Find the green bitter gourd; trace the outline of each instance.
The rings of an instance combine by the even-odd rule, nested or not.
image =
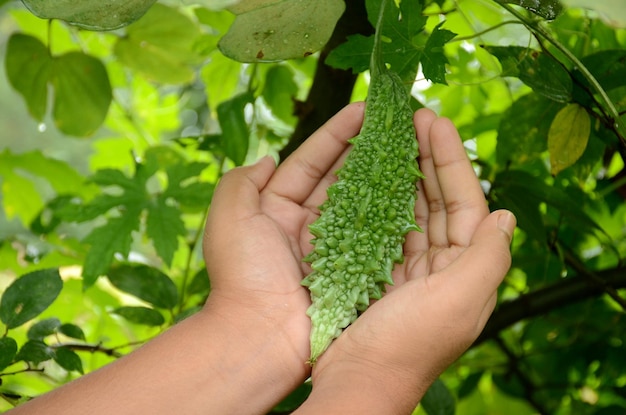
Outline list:
[[[403,262],[403,246],[407,232],[419,229],[415,219],[416,182],[423,177],[417,162],[418,148],[413,121],[413,112],[409,104],[410,94],[398,75],[384,65],[380,48],[381,17],[379,17],[370,67],[371,76],[362,128],[358,135],[349,141],[353,146],[344,163],[337,173],[338,180],[327,189],[328,199],[320,207],[320,217],[308,227],[312,236],[313,251],[303,260],[310,263],[312,271],[301,283],[309,289],[312,303],[307,311],[312,323],[310,339],[311,351],[309,363],[313,364],[342,330],[354,321],[360,311],[364,311],[370,304],[370,299],[380,299],[387,284],[394,284],[391,275],[394,264]]]

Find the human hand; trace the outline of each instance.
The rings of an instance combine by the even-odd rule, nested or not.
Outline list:
[[[363,120],[363,102],[347,106],[309,138],[305,143],[277,168],[271,159],[265,158],[252,166],[237,168],[225,174],[216,190],[207,222],[204,244],[204,254],[212,285],[212,290],[205,310],[211,313],[221,313],[230,325],[247,324],[246,332],[241,334],[251,340],[257,335],[266,343],[270,343],[275,361],[266,360],[268,364],[285,368],[284,377],[295,377],[294,382],[303,382],[310,373],[310,366],[306,364],[309,354],[310,321],[305,311],[310,304],[309,292],[300,283],[308,269],[301,259],[310,249],[310,235],[307,227],[319,213],[317,208],[326,197],[326,189],[335,178],[334,174],[348,148],[347,140],[358,134]]]
[[[393,276],[395,284],[382,299],[370,306],[329,348],[313,368],[313,393],[299,413],[318,413],[324,409],[320,402],[344,413],[354,409],[355,401],[368,411],[358,413],[410,413],[427,388],[441,372],[467,349],[480,333],[495,305],[497,288],[510,266],[509,246],[515,223],[513,215],[505,211],[489,213],[483,193],[455,128],[449,120],[438,118],[430,110],[419,110],[414,117],[420,148],[420,166],[426,178],[418,184],[418,198],[415,209],[417,222],[425,232],[410,232],[404,245],[405,261],[394,269]]]

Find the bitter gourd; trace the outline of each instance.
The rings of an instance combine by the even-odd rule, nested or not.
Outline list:
[[[314,364],[334,339],[368,307],[371,299],[380,299],[387,284],[394,284],[391,275],[394,264],[403,262],[403,246],[407,232],[420,229],[415,220],[416,181],[423,177],[417,162],[418,148],[413,120],[413,112],[409,104],[410,94],[398,75],[384,65],[380,48],[380,34],[382,17],[379,17],[370,67],[370,80],[363,123],[359,134],[350,141],[352,147],[343,165],[337,172],[338,180],[327,189],[327,199],[320,207],[320,217],[309,226],[314,250],[303,259],[310,264],[312,271],[301,283],[309,289],[312,303],[307,311],[312,323],[310,338],[311,350],[309,363]]]

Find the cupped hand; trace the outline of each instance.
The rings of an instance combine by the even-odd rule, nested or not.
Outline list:
[[[310,248],[310,236],[307,225],[319,214],[318,207],[326,197],[326,187],[335,180],[334,172],[338,167],[348,148],[347,140],[357,135],[363,121],[363,103],[355,103],[346,107],[324,125],[277,168],[272,158],[266,157],[252,166],[237,168],[225,174],[216,190],[207,221],[204,244],[204,254],[212,285],[212,291],[207,305],[214,311],[232,315],[234,325],[242,319],[259,319],[258,330],[263,331],[290,365],[300,365],[291,369],[301,372],[302,380],[311,371],[308,366],[310,321],[306,314],[310,301],[309,292],[300,283],[307,269],[302,259]]]
[[[335,384],[340,378],[344,382],[352,376],[372,382],[369,389],[373,395],[380,394],[382,399],[391,400],[398,413],[410,413],[431,382],[469,347],[481,332],[496,303],[497,288],[511,265],[509,246],[516,219],[507,211],[489,212],[484,195],[457,131],[449,120],[437,117],[431,110],[419,110],[414,117],[420,149],[420,167],[426,178],[418,184],[418,197],[415,209],[416,219],[423,231],[408,234],[404,249],[405,261],[393,270],[394,284],[380,301],[374,302],[330,347],[313,369],[313,385]],[[368,390],[361,382],[359,387]]]

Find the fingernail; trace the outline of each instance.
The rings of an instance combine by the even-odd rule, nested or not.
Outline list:
[[[267,159],[271,159],[274,163],[275,165],[275,161],[274,158],[270,155],[265,155],[256,161],[253,165],[259,165],[265,163],[265,162]]]
[[[511,241],[516,224],[516,218],[510,211],[504,210],[499,213],[497,220],[497,225],[499,229],[506,233]]]

